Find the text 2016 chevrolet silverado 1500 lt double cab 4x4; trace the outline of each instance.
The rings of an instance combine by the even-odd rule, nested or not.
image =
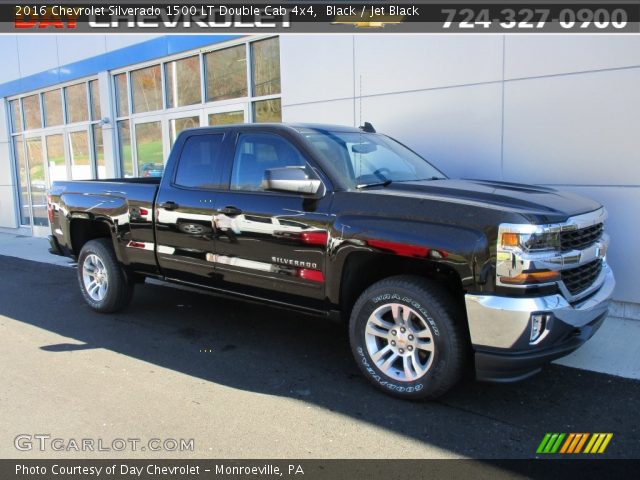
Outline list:
[[[615,281],[605,259],[609,237],[603,232],[604,210],[598,203],[576,195],[542,187],[494,181],[449,179],[412,150],[367,126],[363,129],[323,125],[289,124],[259,124],[194,129],[181,132],[168,159],[162,178],[54,182],[49,198],[51,252],[78,258],[78,281],[86,302],[97,311],[112,312],[127,305],[135,283],[149,276],[329,316],[348,318],[352,352],[365,377],[385,391],[404,398],[437,397],[454,385],[467,367],[474,367],[477,379],[500,381],[518,380],[537,372],[544,363],[575,350],[594,334],[605,318]]]

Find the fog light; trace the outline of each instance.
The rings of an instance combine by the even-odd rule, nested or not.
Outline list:
[[[549,315],[547,314],[531,314],[531,326],[530,343],[534,342],[540,338],[546,327]]]

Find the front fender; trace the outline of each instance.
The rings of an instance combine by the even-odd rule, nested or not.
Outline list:
[[[483,232],[460,226],[441,224],[418,220],[351,215],[337,218],[330,232],[327,255],[327,298],[333,304],[339,304],[342,275],[349,256],[356,252],[388,255],[414,259],[419,262],[445,265],[457,273],[464,287],[473,287],[477,281],[477,263],[476,253],[485,249],[479,245],[486,245],[486,238]]]

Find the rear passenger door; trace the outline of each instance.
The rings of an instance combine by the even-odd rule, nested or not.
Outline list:
[[[317,301],[324,298],[324,278],[330,196],[326,195],[322,198],[312,198],[308,195],[298,193],[267,191],[262,184],[266,169],[288,167],[309,166],[304,152],[291,141],[278,133],[251,128],[237,132],[231,170],[229,176],[229,189],[218,194],[215,200],[216,208],[214,223],[216,229],[215,266],[227,289],[235,290],[254,289],[269,290],[269,298],[279,297],[286,301],[288,296],[295,303],[299,303],[294,297],[305,297]]]
[[[213,209],[222,186],[222,179],[228,154],[230,134],[223,130],[212,130],[201,132],[191,132],[178,138],[171,155],[169,166],[163,177],[156,201],[155,222],[158,264],[163,274],[168,277],[203,284],[214,284],[214,264],[212,260],[214,252],[214,228],[212,222]]]

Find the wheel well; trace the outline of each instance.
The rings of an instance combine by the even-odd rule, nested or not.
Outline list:
[[[421,277],[433,279],[448,290],[459,305],[464,305],[464,291],[459,274],[450,266],[430,261],[384,254],[371,255],[370,253],[352,253],[348,258],[344,266],[340,291],[340,308],[347,320],[354,304],[363,291],[373,284],[385,278],[402,274],[416,275]]]
[[[98,238],[111,238],[111,230],[108,224],[104,221],[96,220],[74,219],[70,225],[70,230],[71,242],[74,255],[78,256],[83,246],[89,241]]]

